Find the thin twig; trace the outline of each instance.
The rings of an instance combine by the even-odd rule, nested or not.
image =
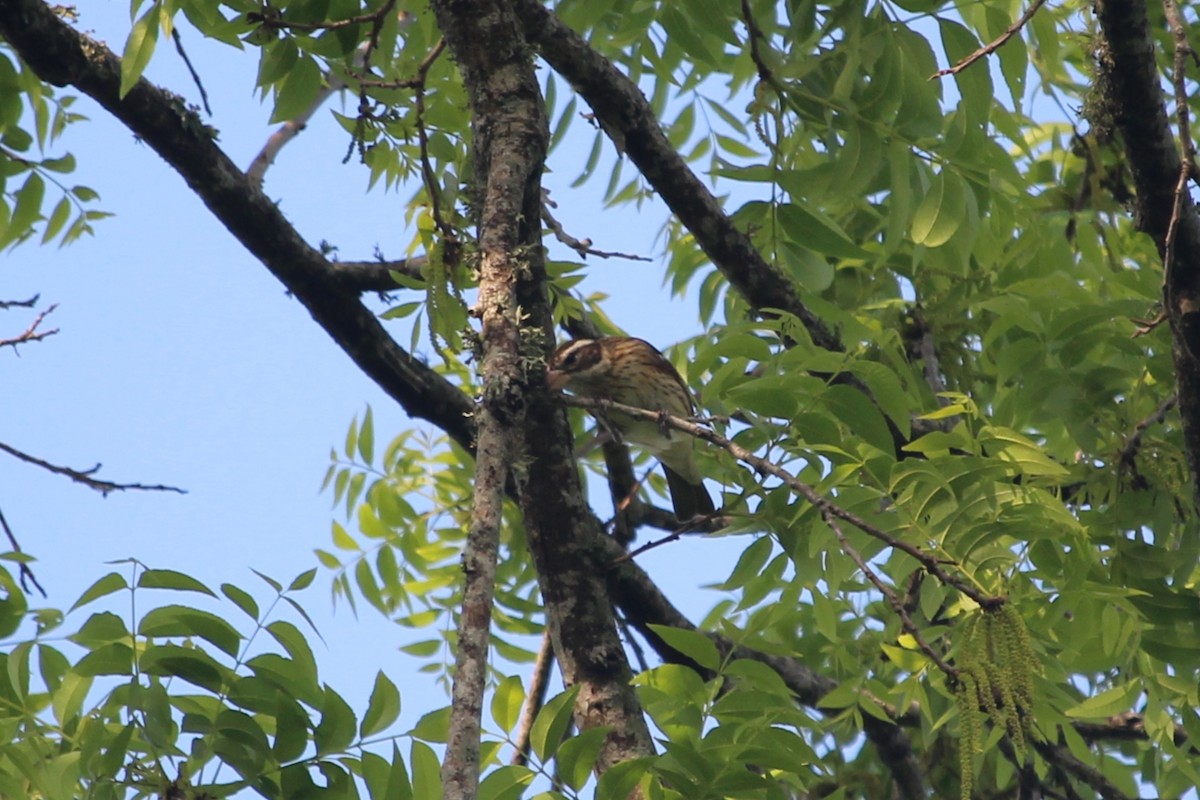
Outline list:
[[[442,217],[440,205],[440,189],[430,161],[428,149],[428,133],[425,126],[425,84],[428,71],[445,47],[445,40],[441,38],[419,66],[415,78],[416,84],[414,102],[422,178],[430,203],[430,210],[434,223],[445,239],[453,242],[457,237],[452,226]]]
[[[37,294],[28,300],[22,301],[0,301],[0,310],[5,310],[16,307],[33,308],[37,303],[40,298],[40,294]]]
[[[932,575],[944,584],[955,588],[986,610],[995,610],[1005,603],[1005,598],[986,595],[962,578],[946,571],[940,558],[891,534],[830,500],[780,466],[751,452],[738,444],[691,420],[607,400],[563,395],[564,404],[594,411],[606,412],[612,410],[642,419],[653,421],[716,445],[750,466],[761,475],[768,475],[779,479],[824,514],[828,514],[848,523],[892,548],[911,555]]]
[[[39,327],[46,317],[57,308],[57,304],[53,304],[38,314],[26,330],[14,338],[0,339],[0,347],[10,346],[15,349],[18,345],[41,340],[58,333],[60,329],[56,328],[45,331],[38,331]],[[5,306],[27,306],[27,303],[13,302]],[[34,303],[37,299],[36,295],[28,304]]]
[[[267,169],[271,166],[281,150],[304,129],[314,114],[331,96],[345,88],[346,84],[342,77],[332,71],[327,71],[324,77],[324,84],[307,108],[292,119],[285,122],[269,139],[246,172],[247,177],[261,185]],[[365,63],[369,43],[363,43],[356,50],[351,60],[351,73],[357,78]],[[386,86],[398,88],[413,81],[379,81],[362,79],[359,86]],[[403,11],[399,13],[399,24],[402,28],[412,24],[415,19],[414,15]]]
[[[552,641],[548,626],[544,631],[531,676],[531,681],[516,731],[514,741],[515,751],[510,762],[514,765],[524,766],[527,762],[530,745],[530,740],[533,723],[544,704],[548,690],[549,680],[554,661]]]
[[[1118,455],[1118,465],[1123,468],[1131,468],[1136,473],[1136,458],[1147,430],[1151,427],[1163,423],[1168,413],[1174,408],[1178,401],[1178,396],[1175,392],[1162,401],[1156,410],[1151,415],[1137,423],[1132,434],[1127,437],[1126,442]]]
[[[306,32],[311,32],[321,30],[336,30],[370,22],[375,23],[385,10],[381,9],[368,13],[333,21],[309,23],[289,21],[285,21],[273,16],[268,16],[254,12],[247,13],[246,20],[252,24],[256,23],[269,30],[292,30]],[[394,7],[394,0],[388,5]]]
[[[747,28],[747,35],[751,60],[755,65],[760,81],[773,85],[775,81],[773,74],[763,59],[759,46],[759,40],[765,41],[766,37],[754,18],[749,0],[742,0],[741,5],[742,18]]]
[[[653,258],[632,254],[597,250],[592,247],[593,241],[589,238],[580,240],[567,233],[561,224],[552,214],[550,208],[557,207],[549,198],[549,192],[543,187],[542,220],[560,242],[583,256],[594,255],[601,258],[621,258],[635,261],[652,262]]]
[[[398,0],[388,0],[373,14],[372,27],[368,37],[363,56],[363,72],[369,72],[371,56],[378,44],[384,23],[388,15],[392,13]]]
[[[31,583],[39,592],[44,599],[48,595],[27,564],[19,561],[19,576],[23,590],[27,592]],[[9,540],[13,551],[18,553],[23,552],[2,511],[0,511],[0,524]]]
[[[87,470],[79,470],[55,465],[16,449],[0,441],[0,450],[26,462],[42,468],[55,474],[61,475],[99,492],[104,496],[114,491],[138,490],[143,491],[165,491],[186,494],[187,490],[167,485],[147,485],[139,483],[129,483],[123,484],[92,477],[101,467],[100,463]]]
[[[905,631],[911,635],[922,652],[952,681],[958,681],[959,670],[946,662],[941,656],[925,639],[920,629],[911,618],[903,601],[889,585],[883,581],[862,556],[849,542],[838,521],[828,509],[822,509],[822,517],[832,530],[842,549],[856,564],[865,577],[882,593],[898,616]]]
[[[1175,184],[1172,211],[1165,238],[1164,260],[1164,284],[1168,294],[1166,314],[1175,320],[1181,312],[1170,293],[1175,282],[1170,278],[1175,265],[1175,248],[1177,232],[1184,206],[1187,187],[1195,157],[1195,147],[1190,128],[1189,98],[1186,85],[1187,55],[1193,54],[1176,0],[1163,0],[1165,15],[1174,40],[1173,81],[1182,152],[1180,171]],[[1178,337],[1182,341],[1187,348],[1187,337]],[[1194,360],[1198,356],[1187,349]]]
[[[205,111],[211,117],[213,113],[210,106],[207,93],[198,74],[184,49],[181,36],[177,27],[172,26],[172,36],[177,52],[185,64],[200,94]]]
[[[996,51],[1024,27],[1046,0],[1035,0],[1021,17],[996,39],[980,48],[964,58],[952,67],[940,70],[931,75],[929,81],[948,75],[956,75],[980,59]]]

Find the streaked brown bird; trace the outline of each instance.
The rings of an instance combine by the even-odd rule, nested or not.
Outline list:
[[[583,397],[608,400],[653,411],[664,411],[672,416],[691,417],[695,408],[691,392],[670,362],[651,344],[639,338],[613,336],[594,339],[582,339],[566,342],[558,347],[548,363],[547,382],[552,390],[566,389]],[[655,421],[637,418],[610,410],[606,415],[608,422],[625,441],[639,445],[658,458],[665,472],[676,516],[682,520],[716,512],[713,500],[705,488],[694,458],[694,438],[666,428]]]

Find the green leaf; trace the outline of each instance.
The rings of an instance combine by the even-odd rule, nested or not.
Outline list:
[[[502,680],[493,693],[491,704],[491,713],[494,720],[501,730],[509,733],[515,728],[525,701],[525,692],[520,676],[508,676]]]
[[[143,673],[165,677],[177,677],[213,692],[219,692],[224,689],[229,672],[204,652],[197,649],[173,644],[164,644],[146,647],[138,658],[138,666]]]
[[[156,0],[135,23],[126,41],[121,62],[121,78],[119,92],[119,96],[122,100],[140,79],[150,60],[156,45],[159,29],[160,6]]]
[[[412,784],[414,800],[441,800],[443,791],[440,770],[440,761],[434,750],[422,741],[414,741],[412,745],[410,759],[412,766]]]
[[[26,179],[22,187],[15,195],[15,206],[9,224],[9,231],[6,237],[9,241],[15,241],[22,237],[40,217],[42,204],[45,192],[45,183],[42,177],[36,172],[31,172]]]
[[[712,639],[702,632],[668,626],[651,624],[649,628],[673,649],[690,659],[702,668],[714,671],[720,669],[721,657]]]
[[[259,617],[259,609],[257,603],[251,595],[233,584],[227,583],[223,583],[220,588],[222,593],[236,605],[241,610],[251,618],[257,621]]]
[[[527,767],[519,765],[507,765],[493,771],[484,777],[480,782],[476,796],[481,800],[519,800],[524,793],[525,788],[532,783],[537,774]]]
[[[100,675],[132,675],[133,657],[133,651],[127,644],[113,643],[96,648],[86,655],[75,665],[74,670],[78,675],[85,677],[92,677]]]
[[[318,755],[345,751],[354,740],[356,729],[356,721],[352,709],[330,686],[324,686],[324,702],[321,709],[322,717],[314,732],[313,740]]]
[[[549,760],[557,751],[572,720],[575,699],[580,689],[578,684],[549,700],[538,713],[531,727],[530,741],[533,752],[543,762]]]
[[[373,462],[374,446],[374,429],[372,408],[368,406],[359,432],[358,441],[358,451],[364,462],[369,465]]]
[[[189,591],[201,593],[214,598],[218,596],[199,581],[183,573],[170,570],[158,569],[151,569],[143,572],[138,579],[137,586],[141,588],[157,588],[181,591]]]
[[[791,240],[804,247],[827,255],[845,258],[864,258],[869,254],[852,241],[849,236],[821,212],[792,203],[779,205],[776,212],[785,235]]]
[[[945,169],[933,177],[930,187],[914,215],[910,234],[913,242],[930,247],[939,247],[947,243],[960,229],[966,217],[967,210],[966,195],[967,189],[963,180],[954,173]]]
[[[302,591],[312,584],[317,572],[316,567],[301,573],[290,583],[287,589],[288,592]]]
[[[437,743],[443,743],[447,741],[449,729],[450,708],[446,707],[425,714],[408,734],[416,739]]]
[[[115,572],[111,572],[101,578],[86,589],[69,609],[68,613],[115,592],[129,587],[123,575]]]
[[[569,738],[560,746],[556,755],[557,774],[561,780],[574,790],[581,791],[592,775],[599,753],[607,738],[610,729],[606,726],[599,726],[582,732]]]
[[[272,124],[291,120],[306,111],[316,98],[323,82],[323,76],[314,59],[304,56],[288,71],[277,91],[275,107],[270,120]]]
[[[139,634],[149,637],[190,637],[197,636],[211,643],[230,656],[237,656],[243,638],[235,628],[222,618],[214,614],[180,605],[167,605],[150,611],[143,618],[138,628]]]
[[[1132,711],[1144,690],[1139,682],[1131,682],[1122,686],[1114,687],[1084,700],[1076,706],[1065,711],[1066,716],[1075,719],[1106,718]]]
[[[381,670],[376,676],[374,687],[371,694],[367,710],[363,718],[360,729],[360,736],[365,738],[385,729],[394,723],[399,716],[401,708],[401,699],[399,691],[395,685]]]
[[[55,238],[62,230],[68,220],[72,206],[68,197],[64,196],[58,202],[48,220],[40,243],[45,244]]]
[[[611,766],[599,779],[595,795],[595,800],[626,800],[649,770],[655,759],[651,757],[643,757],[630,759]]]

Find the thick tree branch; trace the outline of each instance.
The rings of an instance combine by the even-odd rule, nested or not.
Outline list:
[[[449,739],[442,769],[445,800],[474,799],[479,784],[481,713],[486,686],[488,643],[505,484],[513,467],[524,459],[521,445],[531,378],[522,360],[521,310],[514,290],[522,273],[529,274],[529,259],[541,262],[540,229],[525,224],[524,215],[540,207],[540,178],[548,141],[545,112],[532,66],[525,53],[517,22],[503,4],[490,0],[459,2],[444,0],[432,4],[451,51],[462,68],[471,103],[477,182],[474,191],[479,200],[479,300],[473,312],[481,321],[481,373],[483,398],[479,412],[474,511],[463,563],[467,581],[461,617],[452,696]],[[478,41],[507,41],[507,47],[478,48]],[[437,196],[436,186],[426,185],[432,199]],[[541,342],[533,335],[530,350]]]
[[[0,34],[42,79],[59,86],[70,85],[93,98],[165,159],[182,177],[227,229],[286,286],[360,369],[415,417],[442,420],[444,430],[458,442],[470,442],[474,432],[470,419],[475,407],[454,385],[424,367],[390,338],[378,319],[360,300],[357,291],[344,288],[336,271],[320,253],[306,243],[267,196],[216,145],[197,116],[176,96],[141,79],[123,99],[119,98],[120,61],[106,46],[74,31],[39,0],[0,0]]]
[[[1193,481],[1194,496],[1200,496],[1200,335],[1200,219],[1185,184],[1190,168],[1183,163],[1166,114],[1154,46],[1144,0],[1101,0],[1095,4],[1101,34],[1096,51],[1097,72],[1106,110],[1120,131],[1136,190],[1135,220],[1139,229],[1151,235],[1164,262],[1164,305],[1171,324],[1180,413],[1182,417],[1185,449]]]
[[[677,150],[668,141],[646,98],[631,81],[537,0],[516,0],[514,5],[525,26],[527,36],[551,67],[570,82],[589,104],[620,151],[632,161],[692,234],[716,266],[756,309],[782,309],[800,319],[817,345],[834,351],[843,347],[834,332],[802,302],[792,281],[763,259],[746,234],[734,225],[708,187],[696,177]]]
[[[622,761],[654,753],[649,730],[630,682],[632,675],[615,625],[600,566],[586,557],[587,545],[597,533],[593,518],[587,513],[570,448],[565,413],[542,383],[542,369],[529,371],[538,379],[536,387],[512,386],[528,404],[525,417],[514,420],[525,426],[520,438],[526,445],[522,474],[515,476],[556,656],[567,686],[578,686],[574,719],[581,731],[603,727],[607,732],[595,766],[600,775]],[[531,361],[544,358],[553,344],[552,323],[542,258],[540,216],[542,197],[538,182],[549,136],[546,114],[527,43],[510,4],[496,0],[443,0],[433,5],[442,32],[454,53],[470,97],[474,120],[475,172],[485,183],[476,186],[476,208],[480,208],[480,249],[484,261],[501,246],[502,232],[527,248],[525,269],[509,273],[517,302],[508,313],[525,315],[521,354]]]

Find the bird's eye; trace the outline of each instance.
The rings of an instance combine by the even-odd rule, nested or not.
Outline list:
[[[565,368],[569,368],[575,366],[578,361],[579,353],[577,350],[568,353],[563,360],[562,365]]]

